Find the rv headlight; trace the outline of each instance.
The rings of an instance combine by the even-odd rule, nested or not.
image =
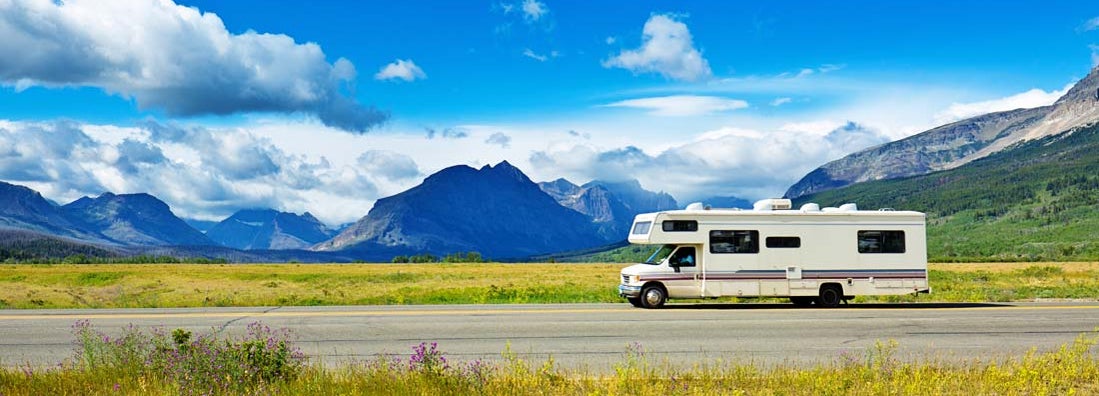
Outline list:
[[[639,281],[639,275],[630,275],[629,278],[629,283],[631,284],[638,283]]]

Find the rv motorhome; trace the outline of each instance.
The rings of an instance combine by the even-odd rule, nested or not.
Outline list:
[[[896,295],[930,292],[927,275],[925,213],[893,210],[862,211],[854,204],[822,209],[811,202],[794,211],[788,199],[767,199],[756,202],[752,210],[712,209],[696,203],[684,209],[636,215],[628,239],[630,243],[660,245],[647,261],[622,269],[619,294],[636,307],[659,308],[669,299],[685,298],[748,297],[788,297],[792,303],[802,306],[834,307],[858,295]]]

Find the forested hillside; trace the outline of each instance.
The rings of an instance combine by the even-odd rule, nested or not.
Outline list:
[[[814,202],[831,206],[854,201],[861,209],[890,208],[924,211],[928,214],[929,255],[932,260],[946,261],[963,260],[1099,260],[1099,176],[1099,125],[1092,125],[1072,132],[1021,143],[1014,147],[955,169],[907,178],[863,183],[799,198],[796,203]]]

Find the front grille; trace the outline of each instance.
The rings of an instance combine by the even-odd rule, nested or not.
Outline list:
[[[622,275],[622,283],[625,284],[629,284],[629,275]]]

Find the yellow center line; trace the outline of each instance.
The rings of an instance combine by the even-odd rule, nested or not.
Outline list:
[[[518,309],[486,310],[465,309],[449,310],[414,310],[374,311],[370,310],[290,311],[257,312],[239,311],[211,312],[113,313],[97,313],[93,311],[77,313],[37,314],[8,314],[0,315],[0,321],[40,320],[61,319],[67,320],[80,319],[148,319],[171,318],[231,318],[242,317],[265,318],[294,317],[375,317],[398,316],[464,316],[475,315],[488,316],[542,314],[588,314],[622,312],[641,312],[642,310],[626,307],[609,307],[605,308]],[[924,308],[916,306],[910,307],[863,307],[847,309],[839,308],[837,312],[894,311],[922,312],[927,311],[993,311],[1016,310],[1069,310],[1078,309],[1099,310],[1099,305],[1074,305],[1072,306],[1036,306],[938,307]],[[796,312],[804,309],[782,307],[770,308],[753,308],[746,305],[745,309],[731,308],[717,308],[667,309],[643,312],[653,315],[672,313],[686,313],[711,311],[726,311],[730,313],[768,311],[787,311]],[[823,312],[820,308],[813,311]]]
[[[84,313],[8,315],[0,315],[0,320],[86,319],[145,319],[168,318],[227,318],[244,316],[261,318],[266,317],[346,317],[369,316],[426,316],[493,315],[533,314],[602,313],[617,311],[627,311],[627,308],[604,308],[600,309],[522,309],[500,310],[416,310],[394,311],[370,311],[360,310],[338,311],[295,311],[249,312],[245,311],[231,312],[182,312],[174,313],[170,312],[158,313],[96,313],[92,312]]]

